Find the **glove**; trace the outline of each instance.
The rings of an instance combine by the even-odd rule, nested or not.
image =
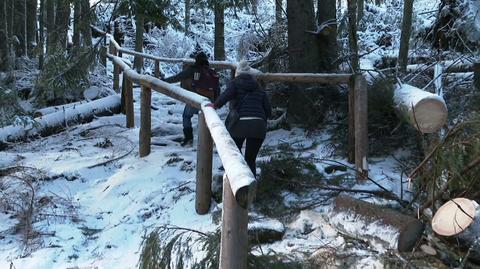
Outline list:
[[[213,103],[209,103],[204,106],[209,107],[210,107],[214,109],[216,109],[215,105]]]

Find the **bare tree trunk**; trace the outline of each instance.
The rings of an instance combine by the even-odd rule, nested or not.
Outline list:
[[[331,71],[336,69],[337,65],[335,61],[337,57],[337,37],[336,14],[336,0],[317,0],[317,14],[318,24],[321,28],[317,35],[317,41],[319,48],[319,71]]]
[[[283,9],[282,5],[283,0],[275,0],[275,14],[276,22],[279,23],[282,21],[282,17]]]
[[[27,30],[27,49],[29,57],[33,58],[36,55],[33,55],[33,51],[37,44],[37,7],[38,5],[37,0],[27,0],[27,22],[26,20],[27,26],[26,24]]]
[[[14,15],[15,11],[14,6],[15,0],[7,0],[6,12],[7,16],[7,33],[8,37],[12,37],[13,35]]]
[[[55,0],[45,0],[46,10],[46,17],[47,39],[47,54],[49,55],[54,54],[57,41],[57,37],[55,29]]]
[[[219,3],[215,3],[214,12],[215,29],[214,38],[215,39],[214,44],[214,56],[215,60],[225,60],[225,55],[224,32],[224,7],[223,5]]]
[[[306,31],[316,32],[313,0],[287,0],[288,56],[288,68],[289,72],[298,73],[303,73],[305,72],[314,73],[318,71],[318,66],[319,52],[317,40],[317,36]],[[306,92],[303,87],[301,88],[297,85],[293,83],[289,85],[290,90],[289,95],[288,111],[287,113],[289,120],[302,123],[308,122],[310,117],[307,115],[312,113],[313,109],[311,105],[313,96]]]
[[[74,27],[73,28],[73,33],[72,42],[74,47],[80,47],[81,45],[81,19],[81,4],[80,0],[74,0],[74,12],[73,19],[74,17],[73,23]]]
[[[365,0],[357,0],[357,23],[363,18],[365,5]]]
[[[144,23],[144,16],[141,11],[137,11],[136,18],[135,16],[136,22],[135,45],[135,51],[139,52],[143,52],[143,43]],[[143,67],[143,58],[135,56],[134,61],[134,66],[137,72],[140,73]]]
[[[349,40],[350,56],[350,60],[351,68],[354,73],[357,73],[359,70],[359,62],[358,49],[357,26],[357,4],[356,0],[348,0],[347,4],[348,4],[349,31]]]
[[[14,3],[15,7],[14,23],[13,27],[14,33],[20,43],[16,46],[16,56],[22,56],[26,55],[27,51],[27,47],[26,20],[26,0],[16,0]]]
[[[69,23],[70,13],[70,1],[68,0],[57,0],[57,7],[56,14],[57,14],[55,22],[56,27],[56,31],[58,32],[59,39],[60,49],[64,50],[67,48]]]
[[[406,73],[406,71],[408,60],[409,43],[412,25],[413,2],[413,0],[405,0],[404,3],[403,19],[399,53],[398,60],[401,72]]]
[[[82,25],[81,29],[82,33],[82,39],[84,46],[91,47],[92,45],[92,36],[91,32],[90,25],[92,22],[92,18],[93,18],[89,0],[80,0],[81,2],[81,19]]]
[[[185,0],[185,19],[184,23],[185,29],[185,35],[187,36],[189,34],[190,22],[190,14],[191,4],[191,0]]]
[[[44,31],[45,23],[44,18],[45,20],[45,0],[40,0],[39,21],[39,45],[38,43],[39,49],[39,54],[38,67],[41,71],[43,69],[44,59],[45,49],[44,51],[45,39],[45,35]]]
[[[318,67],[316,60],[318,57],[317,53],[318,53],[315,35],[310,34],[306,34],[306,31],[315,31],[315,20],[313,6],[313,1],[309,0],[288,0],[287,3],[288,38],[289,72],[316,72]]]
[[[2,1],[0,4],[0,40],[2,40],[2,42],[0,42],[0,71],[6,71],[10,69],[9,66],[9,49],[8,34],[7,17],[8,19],[7,10],[7,1]]]

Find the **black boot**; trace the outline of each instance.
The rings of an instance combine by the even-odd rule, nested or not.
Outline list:
[[[193,129],[191,128],[184,128],[183,130],[184,134],[184,138],[181,144],[181,146],[185,146],[193,143]]]

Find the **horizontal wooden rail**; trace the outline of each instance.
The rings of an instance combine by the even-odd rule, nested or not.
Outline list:
[[[209,130],[214,141],[221,159],[227,175],[230,180],[231,188],[237,200],[241,206],[246,206],[253,200],[255,184],[255,178],[250,170],[238,148],[229,134],[224,124],[220,119],[214,109],[205,105],[211,103],[207,98],[172,84],[170,84],[148,75],[141,75],[132,69],[120,58],[111,54],[107,54],[108,58],[123,71],[124,76],[130,81],[134,83],[156,91],[197,108],[202,110]]]
[[[213,108],[206,106],[209,102],[204,102],[201,108],[205,118],[206,123],[217,148],[217,151],[223,164],[232,190],[239,205],[245,208],[251,203],[254,197],[256,183],[255,178],[250,169],[246,163],[244,158],[226,128],[223,122]]]
[[[258,80],[269,81],[281,81],[290,82],[313,83],[335,84],[340,83],[348,83],[353,75],[351,74],[333,74],[327,73],[329,74],[323,73],[260,73],[255,75]]]
[[[107,54],[107,57],[113,61],[113,63],[119,67],[127,78],[136,84],[147,87],[180,101],[190,105],[193,107],[200,109],[203,102],[208,101],[208,98],[202,96],[197,94],[190,91],[185,90],[178,86],[170,84],[161,80],[148,75],[143,75],[139,74],[134,70],[129,67],[120,57],[115,56],[111,54]]]
[[[119,52],[135,56],[138,56],[158,62],[174,63],[178,63],[193,64],[195,63],[194,59],[186,58],[174,58],[160,57],[145,53],[143,53],[128,49],[121,47],[114,39],[109,33],[105,33],[106,36],[116,49],[118,53]],[[235,63],[227,61],[210,61],[209,63],[211,67],[215,68],[224,69],[235,69],[238,67]]]

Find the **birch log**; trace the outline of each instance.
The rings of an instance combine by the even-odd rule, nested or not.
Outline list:
[[[433,133],[439,130],[446,122],[448,115],[446,104],[443,98],[435,94],[428,92],[407,84],[397,84],[394,95],[394,101],[397,111],[400,115],[403,118],[418,130],[423,133]]]
[[[120,111],[120,95],[113,95],[86,103],[77,105],[72,107],[68,107],[57,112],[51,113],[39,118],[34,119],[33,122],[29,123],[25,126],[21,125],[12,125],[4,127],[0,129],[0,145],[6,142],[13,142],[26,139],[38,135],[46,136],[57,132],[75,123],[92,121],[95,116],[111,115]]]

